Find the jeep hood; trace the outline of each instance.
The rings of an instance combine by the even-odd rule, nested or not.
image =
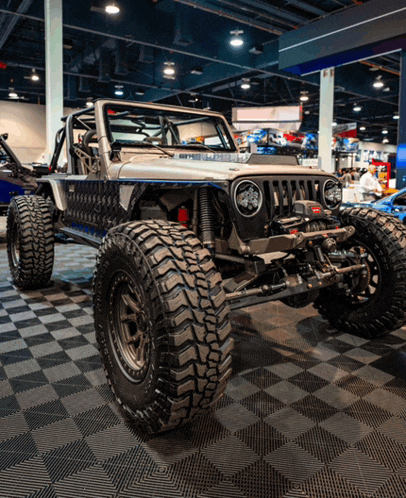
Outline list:
[[[112,179],[125,179],[129,178],[170,181],[231,181],[239,177],[262,175],[284,175],[288,174],[297,175],[331,175],[327,173],[291,164],[277,164],[283,156],[261,156],[250,154],[176,154],[172,157],[165,157],[155,154],[138,154],[129,158],[126,162],[111,164],[109,171]]]

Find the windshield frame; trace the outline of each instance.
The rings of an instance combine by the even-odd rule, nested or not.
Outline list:
[[[145,109],[151,111],[156,111],[156,116],[160,118],[160,113],[163,113],[165,118],[165,112],[173,114],[178,112],[180,116],[183,114],[196,115],[193,121],[197,122],[201,120],[207,119],[211,121],[223,146],[207,146],[206,144],[197,142],[192,144],[160,144],[159,146],[165,149],[182,149],[182,151],[188,150],[191,152],[201,149],[206,151],[212,148],[212,153],[234,153],[238,152],[238,148],[231,133],[227,122],[224,117],[219,113],[211,113],[191,108],[178,108],[174,106],[141,105],[144,103],[126,103],[121,101],[103,102],[103,117],[105,125],[105,132],[110,145],[117,144],[122,148],[138,149],[145,149],[148,143],[123,143],[114,139],[111,132],[109,115],[108,114],[108,108],[115,107],[122,108],[124,112],[126,109],[133,108],[139,110]]]

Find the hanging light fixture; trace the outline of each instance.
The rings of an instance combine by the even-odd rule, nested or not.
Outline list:
[[[306,91],[301,91],[300,94],[299,100],[302,102],[307,102],[309,99],[308,92]]]
[[[364,126],[362,126],[358,129],[361,131],[365,131],[366,129],[366,127]]]
[[[8,94],[9,98],[13,98],[14,99],[18,98],[18,94],[15,92],[13,88],[8,89],[10,90]]]
[[[382,132],[382,134],[386,134],[384,135],[388,134],[388,130],[387,129],[383,129]]]
[[[384,84],[382,80],[381,82],[382,75],[378,75],[376,79],[374,83],[373,82],[373,87],[377,89],[380,89],[384,87]]]
[[[86,102],[86,106],[88,107],[92,107],[93,105],[93,101],[91,97],[89,97]]]
[[[173,79],[173,78],[175,74],[175,66],[174,62],[170,61],[165,61],[164,64],[164,70],[163,68],[164,77],[168,78],[169,79]]]
[[[123,85],[115,85],[115,95],[118,96],[122,96],[124,93],[123,89]]]
[[[251,87],[250,80],[249,78],[242,78],[241,89],[246,90],[250,88]]]
[[[397,114],[396,113],[393,117],[394,120],[398,120],[399,119],[399,115]]]
[[[353,110],[355,112],[360,112],[362,109],[362,107],[356,104],[355,103]]]
[[[235,35],[230,39],[230,45],[235,48],[240,48],[243,46],[244,42],[240,35],[244,33],[244,32],[245,31],[236,29],[236,30],[229,31],[231,35]]]
[[[384,138],[382,142],[383,143],[385,144],[389,142],[390,141],[386,138]]]
[[[39,77],[37,74],[35,69],[32,69],[31,80],[34,81],[39,81],[40,78]]]
[[[106,4],[105,8],[105,12],[109,14],[116,14],[120,12],[120,8],[118,6],[115,1],[110,1]]]

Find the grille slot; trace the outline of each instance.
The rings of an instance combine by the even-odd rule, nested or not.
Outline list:
[[[270,199],[270,219],[272,219],[276,216],[284,216],[289,214],[292,210],[293,205],[296,201],[303,200],[310,200],[322,203],[321,202],[321,196],[320,181],[317,179],[280,179],[264,182],[264,186],[268,188],[269,192],[269,196],[265,196]]]

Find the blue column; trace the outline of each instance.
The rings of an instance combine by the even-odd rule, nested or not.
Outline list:
[[[398,133],[398,143],[396,163],[396,188],[399,189],[406,187],[406,50],[402,50],[401,54],[399,96],[399,110]]]

